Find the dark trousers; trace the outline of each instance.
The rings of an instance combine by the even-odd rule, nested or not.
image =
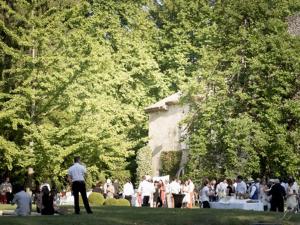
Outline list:
[[[7,204],[11,204],[11,202],[13,199],[13,194],[9,192],[6,193]]]
[[[210,208],[210,205],[208,201],[203,201],[202,204],[203,208]]]
[[[127,199],[129,201],[130,205],[131,207],[132,205],[131,200],[132,202],[132,196],[125,195],[125,199]]]
[[[155,201],[156,205],[155,203],[155,207],[162,207],[163,204],[161,199],[162,198],[158,197],[157,198]]]
[[[79,214],[80,210],[79,203],[79,193],[80,193],[84,204],[85,210],[86,208],[87,213],[92,213],[91,209],[90,208],[86,193],[86,189],[85,182],[83,181],[74,181],[72,184],[72,189],[74,197],[74,203],[75,213],[78,214]]]
[[[149,201],[150,196],[144,196],[143,199],[142,207],[149,207],[150,206]]]
[[[270,211],[275,211],[275,213],[278,209],[279,212],[284,212],[284,200],[282,199],[272,199],[271,202],[271,207]]]

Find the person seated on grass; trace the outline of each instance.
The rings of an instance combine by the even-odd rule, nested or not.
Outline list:
[[[17,204],[17,207],[15,211],[15,214],[19,216],[27,216],[31,214],[32,205],[31,204],[31,198],[29,194],[25,192],[23,187],[19,185],[16,185],[15,189],[16,193],[12,201],[12,204]]]
[[[42,199],[41,214],[44,215],[53,215],[54,213],[53,200],[54,202],[53,197],[49,190],[48,186],[43,186],[42,189]]]

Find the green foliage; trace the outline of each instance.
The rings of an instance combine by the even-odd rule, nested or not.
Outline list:
[[[109,198],[111,199],[106,199],[104,203],[105,206],[130,206],[130,204],[128,200],[124,199],[119,199]]]
[[[104,204],[105,200],[104,196],[100,193],[93,192],[89,195],[88,199],[90,204],[94,206],[100,206]]]
[[[54,183],[64,183],[66,172],[75,155],[80,155],[88,170],[87,185],[91,185],[107,176],[111,176],[122,181],[137,171],[138,178],[146,174],[151,174],[151,149],[143,148],[147,141],[147,116],[143,110],[146,106],[180,89],[185,93],[184,100],[190,104],[190,114],[187,119],[189,140],[189,152],[188,175],[195,179],[205,176],[233,175],[239,172],[246,176],[256,173],[267,175],[296,175],[300,165],[299,148],[300,107],[299,103],[300,39],[287,33],[287,17],[300,10],[299,2],[292,0],[273,1],[245,0],[211,1],[202,0],[190,1],[130,1],[98,0],[34,1],[0,0],[0,160],[0,173],[11,173],[17,181],[23,179],[28,167],[33,167],[36,179],[40,181],[50,177]]]
[[[137,168],[137,181],[141,180],[142,176],[152,174],[152,151],[149,146],[146,146],[138,150],[136,158]]]
[[[169,175],[172,177],[174,177],[178,171],[179,169],[180,164],[182,155],[182,152],[180,151],[165,151],[161,153],[160,159],[161,167],[160,174],[163,175]]]
[[[200,35],[206,44],[200,47],[201,56],[197,73],[186,88],[186,99],[191,105],[191,113],[187,121],[189,125],[190,145],[188,171],[191,177],[229,176],[258,174],[262,176],[276,176],[297,175],[300,163],[299,158],[299,145],[295,144],[293,136],[298,132],[299,120],[298,110],[297,97],[299,90],[299,62],[300,38],[291,36],[287,32],[286,17],[298,11],[300,5],[290,1],[269,2],[261,1],[229,1],[225,3],[217,2],[207,13],[206,20],[210,21]]]
[[[95,166],[90,166],[92,167],[88,167],[87,172],[86,180],[86,184],[87,188],[91,188],[97,184],[99,182],[104,183],[106,181],[104,173],[99,171],[99,169]]]
[[[1,21],[0,28],[5,37],[1,39],[0,64],[1,79],[0,84],[0,106],[1,110],[0,121],[0,154],[1,158],[0,171],[22,176],[28,166],[34,167],[36,180],[52,177],[54,183],[63,183],[66,170],[72,163],[72,157],[80,154],[89,172],[87,184],[92,185],[104,176],[113,176],[122,180],[129,177],[129,165],[135,151],[145,144],[147,133],[145,107],[166,94],[168,89],[153,54],[156,48],[153,42],[156,31],[153,21],[148,19],[148,14],[141,10],[139,3],[116,3],[112,1],[99,1],[71,0],[62,2],[50,1],[36,2],[14,1],[10,4],[1,0]]]

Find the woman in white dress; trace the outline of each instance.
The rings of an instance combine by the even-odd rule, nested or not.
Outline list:
[[[260,186],[260,190],[259,193],[260,193],[259,197],[261,201],[262,202],[264,207],[264,211],[268,211],[270,207],[270,200],[271,196],[268,196],[269,187],[267,185],[266,181],[263,179],[261,182]]]
[[[291,211],[296,211],[297,209],[298,202],[297,201],[297,191],[294,187],[294,182],[291,180],[290,179],[288,183],[287,194],[287,199],[286,201],[287,209]]]
[[[217,195],[219,200],[226,197],[227,185],[228,187],[227,181],[226,179],[222,179],[218,185],[217,184],[216,191]]]
[[[183,194],[185,195],[182,202],[183,203],[183,207],[186,208],[190,202],[190,198],[189,187],[188,181],[187,180],[183,186],[182,190],[182,194]]]

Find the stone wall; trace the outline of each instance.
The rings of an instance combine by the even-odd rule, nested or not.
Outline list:
[[[300,13],[299,12],[298,14],[291,16],[287,18],[288,26],[288,32],[292,35],[300,35]]]
[[[167,110],[163,111],[158,111],[149,113],[149,146],[152,150],[152,156],[153,176],[158,176],[160,167],[160,155],[162,151],[167,151],[182,150],[183,145],[180,141],[182,134],[179,124],[184,117],[188,110],[188,106],[184,107],[176,104],[174,105],[170,105]]]

